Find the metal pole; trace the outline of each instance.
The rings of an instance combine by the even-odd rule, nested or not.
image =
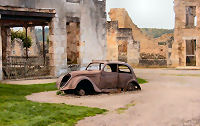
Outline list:
[[[45,26],[42,26],[42,30],[43,38],[43,52],[44,64],[45,66],[46,61],[45,63],[46,58],[45,45]]]
[[[29,27],[25,26],[26,40],[25,38],[26,51],[26,57],[28,60],[28,48],[27,46],[28,44],[27,45],[28,41],[27,28]]]

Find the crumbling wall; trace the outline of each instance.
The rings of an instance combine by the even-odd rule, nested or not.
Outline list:
[[[49,39],[49,50],[50,62],[51,74],[54,76],[59,76],[64,73],[67,73],[67,44],[63,43],[67,41],[66,23],[68,18],[71,17],[73,18],[76,17],[80,18],[80,65],[84,66],[93,60],[97,59],[101,60],[106,58],[106,14],[105,12],[106,0],[100,0],[102,1],[96,0],[14,0],[16,1],[10,0],[0,0],[0,5],[3,6],[25,7],[30,8],[41,9],[45,8],[52,9],[56,9],[56,15],[49,24],[50,28]]]
[[[93,60],[99,60],[106,59],[106,16],[105,9],[106,1],[104,0],[101,1],[97,0],[82,0],[81,3],[81,15],[82,15],[80,20],[81,24],[81,36],[80,53],[80,57],[82,66],[84,66]]]
[[[200,38],[200,29],[199,31],[200,25],[199,21],[200,17],[200,3],[199,1],[191,0],[174,0],[174,4],[175,18],[175,23],[174,42],[172,48],[172,54],[171,58],[172,62],[172,66],[176,67],[179,66],[187,66],[186,61],[186,41],[191,40],[196,40],[197,44],[196,42],[196,66],[200,66],[200,59],[199,61],[200,55],[200,42],[199,44]],[[190,12],[190,16],[187,9],[192,7],[196,8],[194,9],[196,10],[192,9]],[[196,21],[197,24],[194,23],[196,19],[197,23]],[[194,18],[196,17],[197,19]]]
[[[11,46],[11,54],[8,56],[19,56],[20,57],[25,56],[26,52],[23,47],[23,43],[22,40],[21,40],[17,38],[13,40]]]
[[[148,59],[153,60],[157,60],[157,57],[162,57],[161,60],[166,60],[161,64],[165,64],[165,66],[167,65],[168,55],[168,42],[171,38],[174,35],[172,34],[166,34],[158,38],[153,38],[146,35],[133,23],[126,10],[122,8],[113,8],[115,9],[111,9],[109,13],[111,21],[118,21],[119,27],[120,28],[128,28],[132,29],[132,35],[135,41],[139,42],[140,44],[140,55],[141,59],[139,60],[144,60],[139,63],[141,64],[142,66],[144,62],[147,62],[145,65],[148,65]],[[149,65],[158,63],[157,65],[160,66],[160,64],[156,61],[155,62],[157,63],[150,63]]]
[[[111,22],[107,22],[107,59],[110,60],[114,61],[118,61],[118,47],[117,38],[118,26],[118,22],[116,21],[109,21]]]
[[[108,60],[119,61],[127,62],[132,65],[136,66],[138,65],[140,56],[139,55],[139,43],[134,40],[132,34],[132,30],[129,28],[118,28],[118,22],[116,21],[109,21],[111,22],[107,22],[107,58]]]

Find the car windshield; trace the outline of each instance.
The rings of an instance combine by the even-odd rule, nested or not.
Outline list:
[[[87,68],[85,69],[89,71],[101,70],[102,68],[102,64],[98,63],[93,63],[89,64]]]

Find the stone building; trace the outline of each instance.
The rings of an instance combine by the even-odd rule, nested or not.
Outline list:
[[[106,40],[106,11],[105,13],[106,0],[15,0],[17,1],[9,0],[0,0],[0,49],[4,52],[0,51],[0,55],[6,58],[7,54],[10,50],[5,47],[12,46],[7,43],[10,39],[7,32],[10,28],[17,27],[24,27],[45,26],[49,26],[49,42],[50,74],[53,76],[59,76],[62,74],[67,72],[67,59],[80,64],[82,66],[84,66],[94,59],[99,60],[106,59],[106,49],[107,45]],[[3,76],[2,69],[3,65],[1,58],[0,63],[0,79],[1,81]],[[74,50],[72,52],[70,47]]]
[[[170,56],[171,58],[171,46],[170,46],[173,42],[173,34],[165,34],[159,38],[155,38],[148,36],[142,32],[140,28],[139,28],[134,24],[127,11],[123,8],[114,8],[110,10],[109,14],[111,21],[112,22],[108,22],[107,34],[108,38],[107,37],[108,53],[114,58],[115,56],[115,60],[119,55],[118,52],[113,51],[117,49],[117,47],[115,43],[114,44],[115,40],[117,43],[117,37],[118,37],[116,33],[120,33],[117,31],[119,31],[125,34],[129,33],[128,35],[130,39],[127,41],[133,41],[131,42],[126,42],[129,43],[134,43],[132,49],[130,49],[134,52],[130,52],[130,50],[128,50],[128,56],[127,54],[128,61],[130,64],[146,66],[164,66],[171,65]],[[109,27],[112,26],[112,28]],[[138,55],[139,52],[139,57]]]
[[[196,0],[174,0],[175,19],[175,23],[174,42],[172,48],[172,54],[171,58],[172,62],[172,66],[176,67],[196,66],[200,67],[200,42],[199,44],[200,38],[200,29],[199,31],[200,25],[200,1]]]
[[[136,66],[139,64],[139,56],[140,58],[139,49],[139,43],[135,41],[132,35],[132,29],[130,28],[119,28],[118,26],[118,22],[116,21],[108,21],[107,24],[107,59],[109,60],[116,61],[120,61],[127,62],[131,65]]]

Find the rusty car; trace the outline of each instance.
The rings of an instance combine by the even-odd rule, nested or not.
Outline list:
[[[112,91],[110,90],[130,91],[134,91],[141,90],[141,88],[138,82],[135,74],[131,66],[126,63],[117,61],[118,62],[110,61],[94,61],[88,65],[84,71],[75,71],[62,76],[58,79],[57,83],[57,87],[60,91],[64,91],[65,93],[69,92],[73,92],[78,95],[82,96],[88,94],[96,92],[96,93],[107,92]]]

